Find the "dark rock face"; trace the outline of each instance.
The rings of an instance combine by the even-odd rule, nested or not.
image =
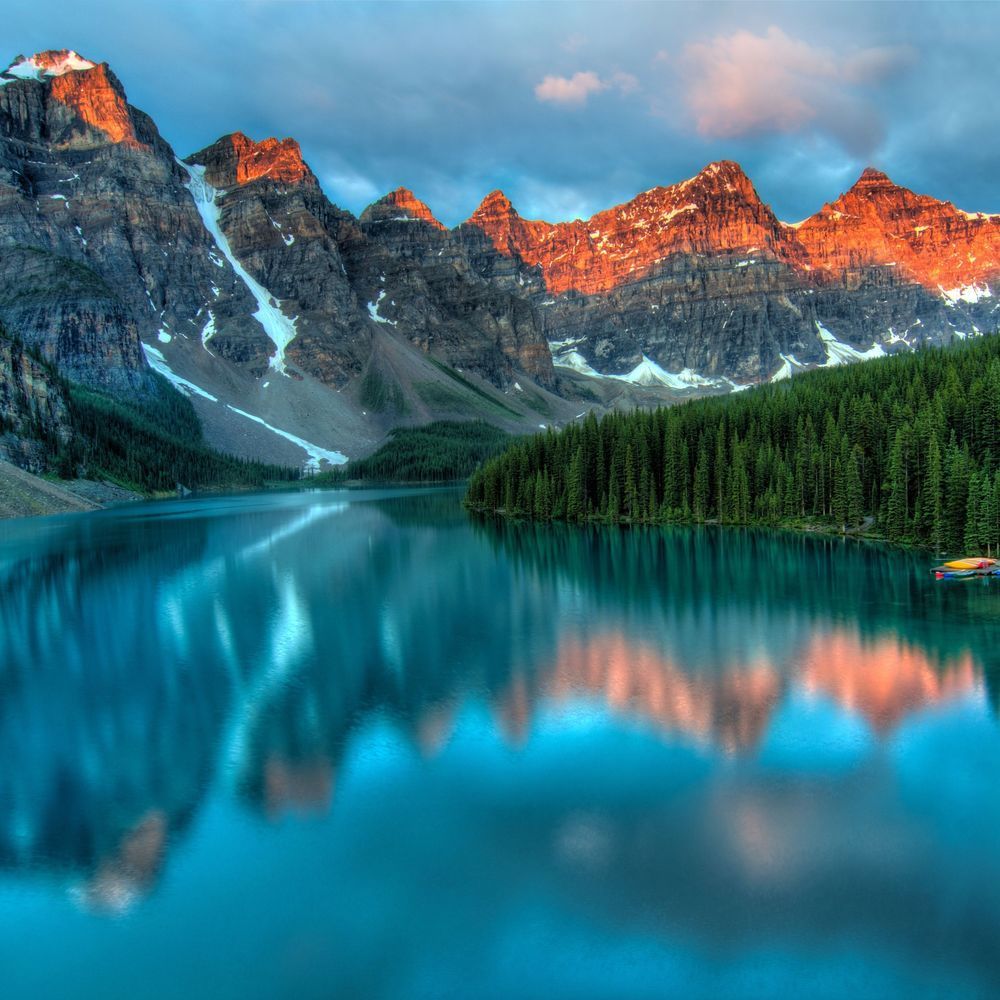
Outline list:
[[[51,452],[67,444],[71,436],[69,408],[61,385],[48,369],[29,354],[21,343],[4,335],[0,329],[0,458],[36,473],[45,472]]]
[[[530,299],[513,288],[491,282],[466,245],[460,232],[447,232],[426,207],[405,189],[399,189],[365,210],[358,224],[369,245],[378,248],[379,253],[356,245],[355,267],[359,283],[382,321],[392,323],[416,345],[457,367],[478,373],[497,386],[505,387],[513,382],[517,371],[524,372],[543,385],[553,385],[554,375],[540,315]]]
[[[219,214],[219,225],[235,258],[280,304],[281,312],[293,322],[295,334],[286,351],[285,358],[301,370],[338,389],[361,372],[372,350],[368,316],[360,307],[349,281],[336,236],[342,225],[351,219],[327,200],[293,140],[253,142],[240,134],[225,137],[187,159],[189,164],[204,167],[204,179],[218,190],[215,201]],[[231,358],[231,350],[222,346],[217,335],[211,339],[210,350]]]
[[[245,354],[249,364],[266,351],[266,338],[252,317],[253,301],[209,236],[185,185],[186,176],[148,117],[128,106],[120,83],[106,66],[89,64],[91,68],[69,69],[61,75],[9,80],[0,90],[0,249],[29,248],[48,254],[45,266],[60,290],[52,302],[26,307],[16,301],[23,257],[6,251],[0,257],[0,293],[10,327],[73,377],[102,388],[131,392],[149,383],[139,338],[153,342],[160,336],[199,337],[210,306],[219,335],[257,345]],[[47,53],[32,60],[42,66],[63,53]]]
[[[135,320],[130,310],[107,283],[88,267],[69,258],[37,249],[13,248],[3,253],[0,271],[0,320],[8,329],[29,332],[31,342],[69,379],[112,392],[125,385],[140,387],[145,379],[145,365]]]
[[[358,220],[329,203],[292,140],[254,142],[239,134],[225,137],[189,158],[188,163],[204,169],[205,180],[221,190],[216,199],[222,230],[240,264],[281,302],[282,311],[295,321],[296,334],[285,355],[297,368],[338,389],[362,373],[372,356],[375,323],[445,363],[479,374],[501,388],[508,386],[522,370],[547,385],[552,379],[551,359],[536,309],[528,299],[493,286],[473,268],[461,240],[447,231],[412,193],[400,188],[368,208]]]

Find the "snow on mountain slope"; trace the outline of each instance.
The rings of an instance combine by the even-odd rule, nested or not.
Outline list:
[[[229,242],[222,230],[216,200],[217,191],[205,180],[205,166],[189,165],[178,159],[177,163],[189,176],[188,187],[206,227],[219,249],[256,301],[258,308],[254,315],[275,347],[275,353],[270,360],[270,367],[282,375],[287,375],[285,364],[285,349],[298,334],[294,318],[290,318],[282,311],[280,302],[273,296],[249,274],[230,249]],[[207,342],[203,332],[203,343]]]

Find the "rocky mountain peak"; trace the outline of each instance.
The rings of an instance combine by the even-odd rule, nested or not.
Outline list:
[[[501,190],[497,189],[489,193],[482,201],[468,221],[473,224],[479,224],[479,220],[484,219],[507,217],[516,217],[517,213],[509,199]]]
[[[896,187],[887,174],[875,168],[869,166],[864,169],[857,182],[855,183],[854,188],[879,187]]]
[[[921,197],[893,182],[887,174],[872,167],[866,167],[850,189],[833,203],[834,210],[843,205],[853,205],[856,210],[862,204],[872,206],[903,201],[920,199]]]
[[[93,145],[96,141],[140,145],[135,126],[123,86],[105,63],[95,63],[68,49],[42,51],[29,58],[19,56],[0,77],[0,87],[15,86],[22,81],[41,83],[46,87],[52,100],[70,112],[50,112],[49,133],[68,131],[63,141],[76,147]]]
[[[815,267],[834,272],[873,266],[894,267],[898,273],[932,291],[956,298],[966,295],[977,296],[1000,273],[1000,227],[988,215],[962,212],[949,202],[913,192],[894,183],[886,174],[869,166],[849,190],[799,226],[796,233]]]
[[[21,79],[33,79],[41,82],[47,77],[55,77],[64,75],[69,72],[76,72],[94,69],[97,65],[81,56],[73,50],[63,49],[59,50],[47,50],[26,58],[22,55],[17,56],[2,76]]]
[[[757,195],[749,178],[741,166],[734,161],[723,160],[710,162],[697,175],[686,182],[682,182],[680,186],[695,186],[723,190],[729,193],[739,193],[752,196],[756,199]]]
[[[52,97],[72,108],[87,125],[103,133],[112,143],[139,144],[134,125],[123,87],[106,65],[102,63],[85,70],[64,73],[52,77],[50,85]]]
[[[264,179],[280,185],[291,185],[303,183],[316,184],[315,177],[303,159],[298,142],[291,138],[281,139],[269,138],[256,142],[240,131],[222,137],[214,143],[187,158],[187,162],[206,166],[205,179],[214,187],[222,189],[240,186]]]
[[[573,290],[588,295],[606,292],[649,273],[674,254],[753,253],[762,252],[784,259],[801,257],[799,246],[789,241],[770,209],[762,203],[743,169],[733,161],[720,161],[709,164],[694,177],[667,187],[655,187],[626,202],[603,211],[586,220],[555,223],[522,220],[501,191],[491,193],[468,221],[482,229],[501,253],[520,256],[524,262],[541,268],[547,291],[557,294]]]
[[[529,232],[533,227],[541,226],[548,228],[547,224],[529,224],[521,220],[507,196],[501,190],[495,190],[486,196],[472,215],[468,218],[466,225],[481,230],[498,251],[507,256],[519,255],[528,263],[538,263],[537,259],[532,259],[532,239]]]
[[[360,218],[362,222],[414,220],[423,221],[442,231],[445,227],[434,216],[429,207],[415,196],[412,191],[404,187],[399,187],[365,209]]]

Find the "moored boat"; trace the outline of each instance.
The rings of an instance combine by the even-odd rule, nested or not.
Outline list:
[[[975,577],[1000,576],[1000,560],[987,557],[969,557],[948,562],[931,570],[937,579],[965,579]]]

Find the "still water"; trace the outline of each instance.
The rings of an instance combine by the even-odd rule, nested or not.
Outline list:
[[[851,542],[735,530],[596,530],[484,524],[465,517],[456,491],[282,494],[150,504],[0,526],[0,993],[4,998],[309,997],[988,997],[1000,991],[1000,585],[932,583],[926,557]]]

